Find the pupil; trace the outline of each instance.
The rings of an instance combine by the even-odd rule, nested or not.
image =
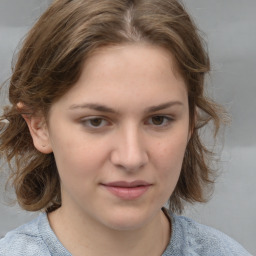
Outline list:
[[[99,118],[95,118],[97,119],[92,119],[91,122],[92,125],[95,126],[99,126],[100,125],[102,120]]]
[[[163,123],[163,119],[165,119],[161,116],[157,116],[152,118],[153,124],[157,125],[161,125]]]

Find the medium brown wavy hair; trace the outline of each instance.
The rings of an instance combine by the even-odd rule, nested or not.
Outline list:
[[[186,201],[191,203],[206,201],[206,190],[214,181],[214,173],[210,166],[213,155],[204,145],[199,134],[201,128],[212,120],[216,136],[221,121],[222,109],[205,95],[204,77],[210,70],[210,61],[203,41],[197,28],[181,2],[173,0],[55,0],[39,19],[27,35],[19,52],[9,83],[9,96],[10,106],[5,107],[1,117],[0,140],[0,151],[1,157],[5,157],[10,167],[10,179],[17,195],[17,200],[21,207],[29,211],[45,210],[49,212],[61,207],[61,198],[60,181],[53,154],[43,154],[35,149],[27,124],[21,114],[34,115],[42,111],[46,118],[53,103],[70,90],[80,77],[82,68],[90,54],[100,47],[130,43],[144,42],[165,48],[175,57],[178,68],[187,85],[190,116],[190,128],[193,132],[185,153],[182,169],[177,185],[169,200],[170,209],[175,212],[181,212]],[[26,107],[21,110],[16,106],[21,102]]]

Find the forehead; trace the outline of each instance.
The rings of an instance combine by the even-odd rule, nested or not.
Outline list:
[[[125,108],[134,106],[139,107],[149,105],[149,101],[152,105],[156,105],[174,100],[187,101],[187,93],[184,81],[177,70],[176,62],[170,52],[163,48],[155,46],[142,44],[128,44],[101,48],[96,51],[85,61],[80,78],[67,94],[62,97],[61,102],[66,105],[88,102],[93,103],[104,102],[104,104],[111,105],[116,104],[120,109],[122,106]]]
[[[130,66],[132,63],[136,70],[141,72],[142,70],[146,73],[148,73],[152,67],[153,71],[160,70],[169,69],[177,79],[184,79],[179,71],[179,66],[176,59],[170,51],[163,47],[157,45],[153,45],[145,42],[139,42],[137,43],[126,43],[118,45],[111,45],[98,48],[91,52],[85,62],[83,69],[83,74],[87,71],[91,72],[90,67],[94,66],[93,69],[100,64],[102,64],[101,68],[103,68],[102,71],[113,68],[116,69],[116,65],[118,62],[120,69],[125,65]]]

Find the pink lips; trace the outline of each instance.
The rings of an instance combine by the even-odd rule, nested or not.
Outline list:
[[[107,190],[116,196],[122,199],[128,200],[132,200],[138,198],[144,194],[149,188],[151,185],[151,184],[144,181],[137,180],[137,181],[130,182],[122,181],[112,182],[104,184],[102,184]]]

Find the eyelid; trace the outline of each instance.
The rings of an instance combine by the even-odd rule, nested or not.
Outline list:
[[[158,125],[154,124],[149,124],[157,128],[163,128],[168,126],[175,120],[173,116],[162,114],[156,114],[154,115],[153,115],[148,118],[147,119],[147,123],[148,121],[148,120],[153,118],[156,117],[161,117],[165,119],[165,123],[166,122],[168,123]]]
[[[101,116],[90,116],[80,119],[80,121],[84,127],[95,130],[103,128],[107,126],[110,126],[108,125],[112,123],[105,117]],[[88,122],[92,121],[96,119],[98,119],[102,120],[102,121],[107,123],[108,124],[98,126],[94,126],[89,124],[86,124],[87,122],[90,123]]]
[[[95,131],[106,128],[109,126],[111,126],[113,124],[113,120],[109,120],[109,118],[104,116],[92,115],[94,116],[88,116],[81,118],[79,122],[86,128],[90,130]],[[170,126],[175,119],[172,115],[164,114],[155,114],[146,118],[144,122],[143,121],[144,125],[150,126],[156,129],[166,128]],[[159,117],[163,118],[163,124],[154,124],[151,120],[155,117]],[[94,119],[99,119],[104,123],[97,126],[98,125],[95,126],[90,123],[90,121],[96,120]]]

